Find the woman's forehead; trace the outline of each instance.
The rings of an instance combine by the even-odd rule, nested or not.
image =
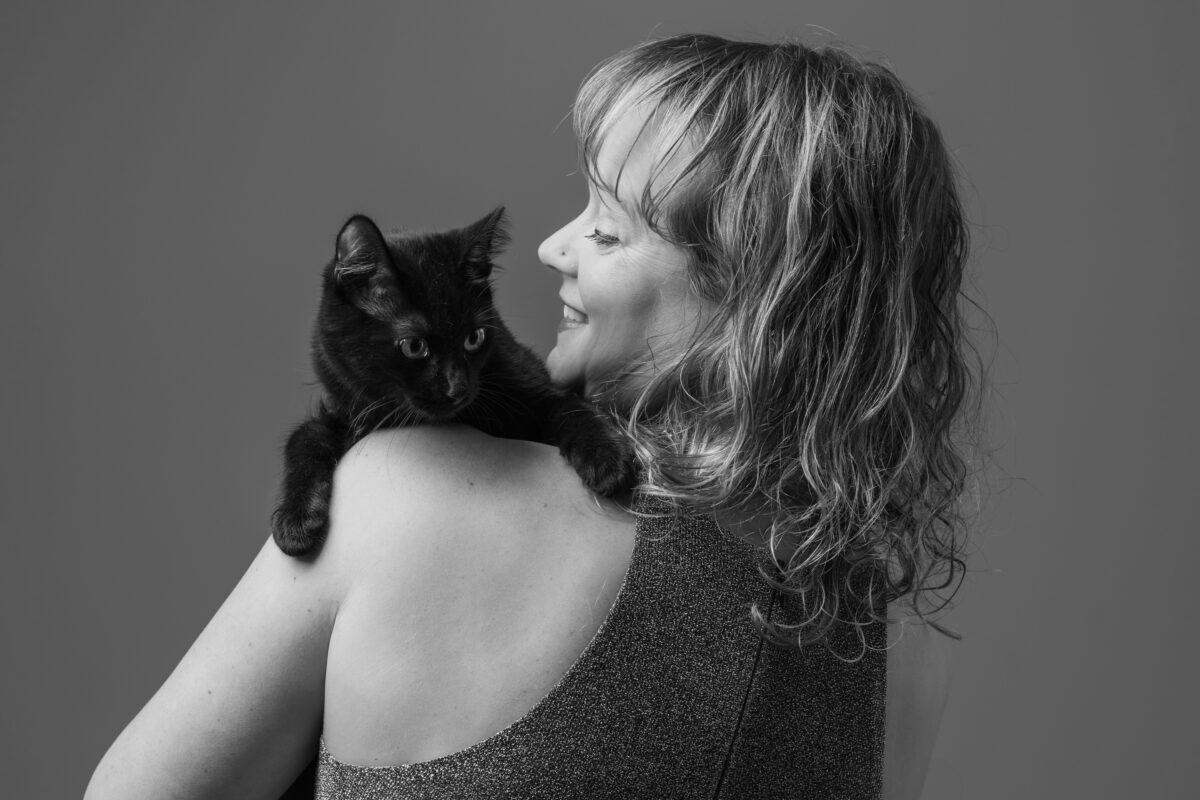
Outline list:
[[[636,177],[643,177],[644,168],[642,162],[647,161],[648,142],[651,138],[648,134],[645,114],[625,114],[612,122],[602,134],[594,160],[600,191],[604,193],[620,195],[619,187]]]
[[[687,159],[680,159],[682,148],[672,146],[673,142],[662,142],[661,127],[645,107],[630,107],[612,121],[601,134],[594,160],[595,180],[589,180],[590,191],[594,191],[599,199],[610,204],[616,204],[629,214],[640,198],[652,173],[655,186],[652,193],[670,185],[677,170]]]

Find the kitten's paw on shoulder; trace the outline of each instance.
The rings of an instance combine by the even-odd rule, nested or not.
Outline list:
[[[579,436],[563,444],[561,452],[575,470],[586,487],[604,497],[617,496],[633,488],[636,484],[638,473],[633,448],[624,437],[617,433],[606,431],[598,434]]]
[[[298,557],[313,554],[323,542],[328,531],[329,523],[329,515],[328,502],[321,498],[299,506],[282,504],[272,515],[272,534],[277,545],[287,556]]]

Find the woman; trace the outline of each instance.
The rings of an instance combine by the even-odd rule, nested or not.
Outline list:
[[[318,797],[870,797],[918,797],[947,691],[945,640],[919,618],[923,596],[950,584],[960,565],[955,510],[965,470],[950,441],[967,385],[957,304],[966,240],[951,167],[937,130],[891,73],[832,49],[736,43],[708,36],[681,36],[636,47],[599,66],[582,87],[574,113],[590,195],[584,211],[541,244],[539,258],[562,276],[563,320],[548,365],[555,381],[592,395],[626,424],[642,461],[643,479],[635,498],[600,502],[588,494],[552,448],[451,426],[379,432],[362,441],[338,465],[327,544],[311,564],[283,556],[270,541],[170,678],[115,742],[93,776],[90,797],[277,797],[319,750]]]

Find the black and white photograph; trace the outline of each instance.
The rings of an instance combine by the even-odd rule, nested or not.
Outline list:
[[[1200,711],[1192,575],[1200,560],[1195,510],[1200,274],[1198,7],[1187,2],[648,0],[474,2],[20,3],[0,9],[0,425],[0,569],[5,797],[101,800],[532,800],[546,798],[955,800],[1189,798]]]

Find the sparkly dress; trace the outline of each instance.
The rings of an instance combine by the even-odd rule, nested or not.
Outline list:
[[[751,602],[778,621],[796,620],[795,608],[768,587],[757,571],[758,555],[749,544],[723,533],[709,517],[664,517],[638,519],[634,548],[625,580],[607,617],[587,647],[551,691],[526,714],[496,734],[461,751],[408,766],[366,767],[336,761],[321,743],[317,764],[316,797],[322,800],[448,798],[878,798],[881,785],[886,677],[885,631],[882,622],[865,626],[867,650],[849,626],[836,629],[830,644],[848,663],[821,646],[786,648],[761,639],[748,614]],[[639,511],[662,511],[665,507],[639,502]]]

